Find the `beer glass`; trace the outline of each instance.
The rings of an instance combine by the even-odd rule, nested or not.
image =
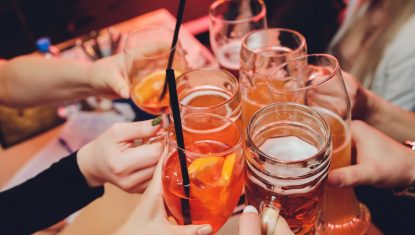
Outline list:
[[[268,78],[267,82],[271,96],[274,102],[289,101],[302,103],[317,110],[323,117],[330,128],[333,145],[333,149],[331,169],[347,166],[351,164],[351,145],[350,122],[351,117],[350,102],[346,90],[337,59],[331,55],[323,54],[315,54],[296,58],[288,61],[275,70]],[[353,188],[340,189],[327,187],[323,197],[321,214],[318,220],[317,229],[317,234],[365,234],[370,224],[370,214],[366,206],[360,203],[355,196]]]
[[[230,73],[224,70],[214,69],[198,69],[184,73],[178,77],[176,81],[180,110],[182,115],[187,115],[193,113],[210,113],[229,118],[231,120],[240,128],[242,128],[241,113],[241,98],[238,80]]]
[[[239,76],[239,62],[242,40],[243,36],[253,30],[265,28],[267,27],[266,11],[265,3],[261,0],[239,1],[231,0],[217,0],[211,4],[209,11],[210,19],[210,37],[211,47],[222,69],[227,70],[237,77]]]
[[[319,210],[318,205],[322,196],[330,164],[332,148],[329,128],[319,113],[308,107],[297,103],[274,103],[263,108],[256,112],[249,123],[247,131],[246,150],[246,174],[245,191],[248,204],[253,205],[260,211],[270,208],[278,207],[282,216],[286,219],[291,229],[298,234],[313,234]]]
[[[251,117],[257,110],[273,102],[269,94],[266,81],[274,69],[288,60],[300,56],[305,55],[307,50],[305,38],[299,33],[293,30],[278,28],[271,28],[254,31],[245,36],[242,45],[240,60],[241,65],[240,70],[240,82],[242,98],[242,113],[244,126],[246,127]]]
[[[190,217],[185,220],[191,220],[191,224],[211,224],[215,233],[224,224],[231,215],[238,202],[243,187],[244,177],[244,168],[242,144],[240,129],[229,119],[217,115],[206,113],[193,113],[182,117],[183,134],[186,149],[182,149],[186,157],[188,171],[190,182],[190,196],[186,196],[183,189],[183,183],[181,169],[179,161],[174,124],[170,125],[167,132],[167,144],[163,161],[163,170],[162,179],[164,200],[168,213],[175,219],[178,224],[184,224],[185,218],[186,214],[181,212],[190,208]],[[189,204],[189,208],[183,208],[182,200],[188,200]]]
[[[169,57],[171,50],[171,46],[173,35],[173,30],[160,25],[148,25],[137,29],[129,33],[126,38],[124,45],[125,65],[125,73],[130,84],[130,92],[132,100],[140,109],[153,115],[159,115],[168,112],[169,102],[169,94],[165,95],[161,100],[160,98],[165,80],[165,71],[167,67]],[[187,65],[181,45],[178,41],[176,48],[175,56],[173,62],[173,67],[176,77],[187,70]]]

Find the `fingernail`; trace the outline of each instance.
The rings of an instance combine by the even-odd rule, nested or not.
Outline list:
[[[251,205],[249,205],[245,207],[243,211],[243,213],[253,213],[258,214],[258,210],[253,206]]]
[[[213,230],[211,226],[210,225],[206,225],[202,227],[197,230],[197,234],[200,235],[209,235],[213,233]]]
[[[159,116],[155,118],[154,118],[151,123],[153,125],[151,126],[156,126],[160,124],[162,122],[162,118],[163,117]]]

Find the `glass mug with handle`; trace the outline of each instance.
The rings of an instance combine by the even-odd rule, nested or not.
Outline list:
[[[253,30],[267,28],[266,7],[262,0],[239,1],[229,0],[219,0],[212,3],[209,10],[210,22],[210,31],[209,29],[211,47],[221,68],[231,72],[235,77],[239,76],[239,62],[242,39],[246,34]]]
[[[273,102],[284,102],[289,101],[301,103],[313,108],[324,118],[330,129],[333,145],[333,149],[331,169],[347,166],[351,164],[351,139],[350,126],[351,116],[350,103],[337,59],[331,55],[325,54],[313,54],[289,60],[278,68],[269,76],[267,81],[270,94],[272,98]],[[357,199],[352,188],[339,189],[330,187],[326,187],[321,206],[322,210],[318,220],[316,234],[365,234],[370,225],[370,213],[366,206],[360,203]]]
[[[314,234],[315,225],[319,212],[319,205],[323,192],[329,169],[332,149],[330,133],[329,129],[323,118],[314,110],[306,106],[295,103],[274,103],[263,108],[256,112],[248,125],[246,145],[246,175],[245,190],[248,204],[255,206],[262,214],[263,223],[270,209],[279,208],[281,214],[286,220],[293,232],[300,234]],[[272,234],[273,231],[263,231],[263,234]]]
[[[268,29],[256,30],[245,36],[243,40],[240,58],[240,82],[242,98],[243,121],[245,128],[255,112],[266,105],[272,103],[272,99],[269,95],[266,81],[268,77],[276,68],[290,59],[306,54],[307,48],[305,38],[299,33],[293,30],[278,28],[270,28]]]

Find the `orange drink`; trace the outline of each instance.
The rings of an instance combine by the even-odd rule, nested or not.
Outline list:
[[[231,121],[235,122],[238,127],[242,128],[241,113],[241,98],[238,80],[231,74],[225,70],[211,69],[198,69],[185,73],[177,78],[176,82],[181,113],[183,115],[194,113],[210,113],[229,118]]]
[[[289,103],[276,103],[264,107],[255,113],[248,126],[246,150],[246,174],[245,191],[248,204],[253,205],[260,211],[267,207],[280,208],[280,213],[287,221],[291,229],[297,234],[314,234],[315,226],[319,212],[319,206],[325,185],[330,163],[332,148],[329,129],[323,118],[315,111],[301,104]]]
[[[163,90],[165,78],[165,70],[167,67],[170,51],[171,53],[171,40],[173,36],[173,30],[159,26],[144,26],[128,34],[125,43],[124,50],[126,70],[126,75],[130,85],[130,91],[131,97],[135,104],[141,109],[153,115],[159,115],[168,111],[169,101],[168,91],[162,99],[160,99]],[[179,42],[176,47],[175,56],[173,60],[173,65],[176,77],[186,70],[187,66],[183,50]]]
[[[319,219],[318,230],[318,234],[337,234],[342,235],[353,234],[362,235],[366,233],[370,225],[370,214],[366,206],[358,201],[355,195],[353,188],[346,188],[342,189],[327,187],[321,204],[322,212]],[[350,135],[347,131],[345,122],[335,114],[327,110],[318,110],[322,115],[330,127],[332,133],[333,147],[332,164],[331,169],[334,169],[351,165],[351,139]]]
[[[279,102],[289,97],[295,102],[299,102],[303,103],[319,112],[328,124],[331,132],[333,145],[332,164],[331,169],[347,166],[351,164],[351,148],[350,125],[351,114],[350,107],[350,103],[340,69],[337,60],[333,56],[325,54],[315,54],[296,58],[285,63],[276,69],[267,80],[270,93],[274,102]],[[339,189],[327,187],[322,200],[321,207],[321,212],[317,221],[316,234],[365,234],[370,224],[370,213],[366,207],[358,201],[352,188],[346,189]],[[287,81],[293,85],[283,87],[276,85],[278,81]]]
[[[167,149],[165,157],[163,159],[163,173],[162,177],[163,191],[163,196],[168,214],[174,218],[178,224],[184,224],[182,201],[188,200],[190,208],[190,219],[193,224],[211,224],[216,233],[230,216],[238,202],[242,189],[244,180],[243,173],[244,164],[243,164],[240,129],[232,122],[228,119],[212,114],[191,114],[183,117],[182,122],[184,139],[186,148],[183,152],[185,153],[190,183],[190,195],[186,196],[183,189],[183,182],[181,169],[178,154],[178,148],[175,141],[174,127],[171,125],[168,130],[167,137]],[[221,131],[226,131],[227,135],[221,134]]]
[[[268,28],[270,29],[255,30],[245,36],[242,45],[240,63],[240,82],[242,98],[243,116],[243,122],[245,128],[255,112],[266,105],[273,103],[273,101],[267,86],[267,79],[276,68],[290,59],[300,56],[305,55],[307,50],[305,39],[301,34],[295,31],[281,28]]]

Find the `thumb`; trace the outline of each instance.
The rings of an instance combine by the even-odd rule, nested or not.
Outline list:
[[[258,212],[256,208],[252,206],[248,205],[244,209],[242,214],[239,220],[239,235],[260,235],[261,233],[261,223],[259,215],[258,217]]]
[[[376,175],[375,169],[371,165],[367,164],[354,165],[341,168],[333,170],[329,173],[328,180],[328,184],[333,187],[341,188],[346,187],[350,187],[358,185],[362,185],[373,184],[372,180],[370,176]]]
[[[274,232],[274,235],[294,235],[294,234],[290,228],[288,224],[284,218],[280,216],[277,222],[276,228]]]
[[[213,234],[213,230],[211,225],[206,224],[204,225],[184,225],[186,226],[180,225],[175,225],[173,230],[174,230],[171,234],[193,235],[208,235]]]
[[[161,117],[157,117],[157,118],[150,120],[138,122],[118,123],[114,124],[111,128],[110,132],[115,140],[120,142],[125,141],[131,141],[136,139],[149,137],[153,136],[160,130],[161,126]]]

